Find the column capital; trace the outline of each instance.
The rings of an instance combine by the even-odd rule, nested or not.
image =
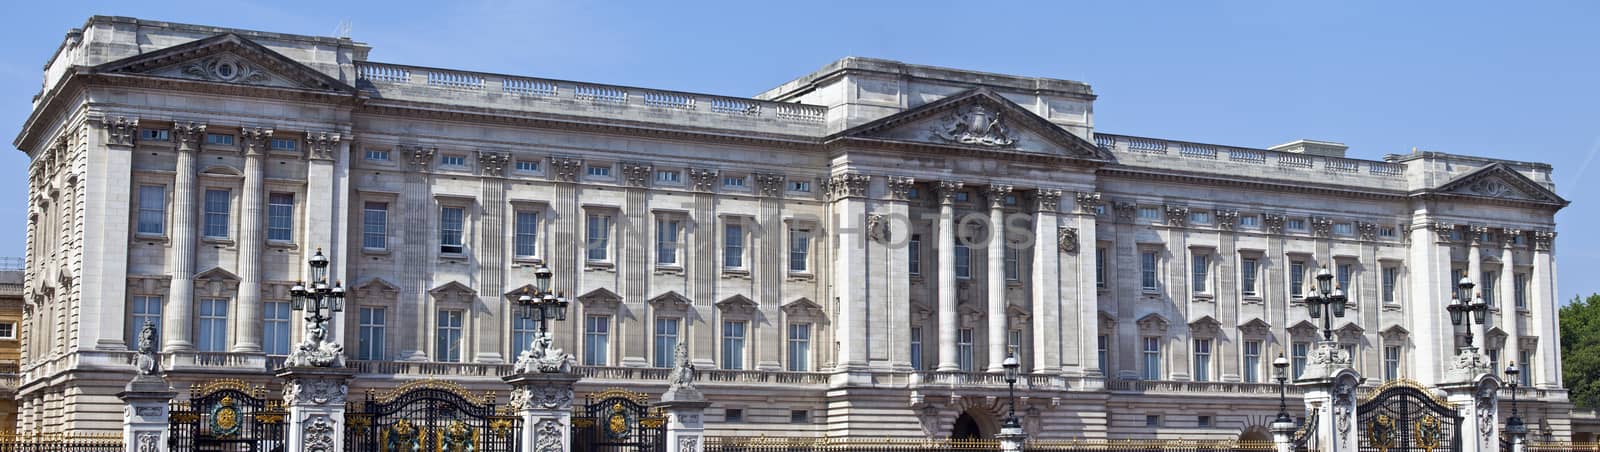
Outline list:
[[[1331,230],[1333,222],[1331,218],[1323,216],[1313,216],[1310,220],[1311,224],[1311,228],[1314,236],[1321,237],[1327,237],[1331,236]]]
[[[1117,221],[1125,223],[1132,222],[1135,216],[1138,207],[1136,203],[1124,200],[1118,200],[1113,203],[1113,208]]]
[[[437,151],[436,147],[420,146],[397,146],[396,151],[400,153],[405,154],[406,162],[412,169],[419,171],[426,171],[428,167],[432,164],[433,158]]]
[[[1516,244],[1517,238],[1522,236],[1524,232],[1519,229],[1502,227],[1500,236],[1501,242],[1503,248],[1513,248]]]
[[[867,185],[871,177],[864,174],[850,172],[835,175],[831,177],[828,183],[827,191],[830,199],[836,201],[844,198],[865,196]]]
[[[623,175],[623,179],[626,185],[632,187],[648,187],[652,177],[653,165],[641,162],[623,162],[619,165]]]
[[[114,120],[107,118],[102,118],[100,122],[106,134],[106,142],[108,146],[132,147],[136,144],[139,121],[137,117],[131,118],[119,116]]]
[[[1534,249],[1537,251],[1544,251],[1548,252],[1552,249],[1553,241],[1556,236],[1556,232],[1548,230],[1535,230],[1532,234]]]
[[[1094,213],[1098,207],[1105,203],[1100,192],[1075,192],[1076,212],[1090,214]]]
[[[1220,229],[1227,230],[1234,230],[1237,224],[1238,216],[1238,210],[1222,209],[1214,209],[1214,222]]]
[[[1489,229],[1486,225],[1478,225],[1469,225],[1467,229],[1470,235],[1469,240],[1470,244],[1476,246],[1482,244],[1483,238],[1487,233]]]
[[[775,197],[780,196],[783,192],[783,185],[785,178],[782,174],[770,173],[755,173],[751,175],[756,184],[758,191],[762,196],[771,197]]]
[[[307,146],[307,155],[310,160],[314,160],[331,161],[337,158],[334,152],[342,137],[340,133],[318,132],[307,132],[305,138]]]
[[[1005,197],[1009,195],[1013,192],[1013,186],[1005,184],[990,184],[984,189],[991,208],[997,209],[1003,207],[1005,202]]]
[[[1176,205],[1167,205],[1165,209],[1166,215],[1166,223],[1168,226],[1181,227],[1185,226],[1188,218],[1189,210],[1188,206]]]
[[[1378,224],[1362,221],[1356,221],[1356,227],[1359,235],[1362,240],[1372,241],[1377,238]]]
[[[1282,234],[1285,224],[1285,215],[1272,213],[1263,214],[1263,221],[1269,234]]]
[[[207,126],[203,123],[197,123],[192,122],[175,122],[171,131],[172,138],[177,151],[184,152],[197,150],[199,144],[199,140],[203,138]]]
[[[478,151],[478,167],[480,175],[499,177],[504,176],[504,171],[511,158],[509,153],[505,152],[500,152]]]
[[[950,205],[954,203],[954,196],[964,188],[965,184],[960,181],[941,180],[937,182],[936,192],[939,197],[939,201],[941,205]]]
[[[578,174],[584,162],[579,158],[567,156],[552,156],[550,159],[551,174],[555,176],[556,180],[566,182],[574,182],[578,179]]]
[[[1035,191],[1033,199],[1036,203],[1036,211],[1040,213],[1055,213],[1060,211],[1060,201],[1063,195],[1063,191],[1058,189],[1040,189]]]
[[[717,170],[700,168],[690,168],[687,172],[691,182],[691,187],[693,191],[702,192],[712,192],[718,174]]]
[[[266,152],[273,133],[273,129],[267,128],[250,128],[247,127],[240,130],[241,144],[242,149],[245,155],[249,157],[257,157],[261,156]]]
[[[903,201],[908,200],[909,192],[913,188],[916,181],[913,177],[893,176],[887,176],[887,189],[892,200]]]

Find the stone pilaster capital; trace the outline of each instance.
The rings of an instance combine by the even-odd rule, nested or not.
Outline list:
[[[910,177],[894,176],[888,176],[886,184],[887,190],[892,200],[905,201],[909,199],[909,194],[915,183],[915,179]]]
[[[558,181],[569,182],[575,182],[583,164],[581,159],[567,156],[552,156],[550,160],[551,173]]]
[[[1182,227],[1186,225],[1189,212],[1188,206],[1174,205],[1167,205],[1165,209],[1166,213],[1166,224],[1169,226]]]
[[[715,184],[718,172],[712,169],[696,168],[691,168],[687,170],[691,183],[692,190],[699,192],[711,192]]]
[[[1076,210],[1079,213],[1094,214],[1097,208],[1103,205],[1104,201],[1100,192],[1075,192]]]
[[[1127,223],[1132,222],[1136,214],[1138,207],[1136,203],[1124,200],[1113,201],[1113,208],[1117,221]]]
[[[1056,189],[1040,189],[1035,191],[1034,198],[1036,205],[1036,211],[1040,213],[1055,213],[1060,211],[1060,202],[1064,191]]]
[[[785,178],[782,174],[768,173],[755,173],[751,175],[756,184],[759,193],[763,196],[773,197],[781,195],[783,191],[783,183]]]
[[[858,173],[842,173],[831,177],[827,188],[830,200],[838,200],[853,197],[860,197],[865,196],[867,185],[870,180],[870,176]]]
[[[1488,233],[1489,228],[1485,225],[1469,225],[1467,229],[1469,233],[1469,240],[1472,245],[1478,245],[1482,244],[1484,236]]]
[[[1214,222],[1220,229],[1227,230],[1234,230],[1237,224],[1238,218],[1238,211],[1227,209],[1214,209]]]
[[[241,146],[245,155],[258,157],[265,154],[270,144],[270,141],[273,133],[273,129],[258,128],[249,128],[247,127],[240,130]]]
[[[1280,234],[1283,232],[1286,220],[1285,215],[1272,213],[1265,213],[1263,216],[1263,222],[1265,225],[1268,232],[1272,234]]]
[[[622,162],[620,165],[624,183],[628,186],[633,187],[647,187],[651,179],[653,166],[647,163],[639,162]]]
[[[336,159],[336,155],[335,150],[342,138],[341,134],[337,133],[321,132],[307,132],[305,139],[307,147],[307,155],[310,160],[314,160],[331,161]]]
[[[397,146],[396,150],[404,156],[408,165],[413,169],[420,171],[424,171],[432,164],[433,158],[437,151],[435,147],[415,146]]]
[[[207,125],[203,123],[197,123],[192,122],[175,122],[171,131],[171,136],[177,151],[182,152],[194,151],[198,149],[200,142],[204,137]]]
[[[1314,216],[1310,219],[1312,231],[1314,236],[1323,237],[1327,237],[1331,236],[1331,230],[1333,221],[1330,217]]]
[[[1501,242],[1503,248],[1513,248],[1517,243],[1517,239],[1523,235],[1524,231],[1514,228],[1501,228],[1501,232],[1500,236]]]
[[[1548,230],[1536,230],[1531,233],[1535,251],[1549,251],[1552,249],[1553,241],[1556,236],[1556,232]]]
[[[954,203],[956,193],[960,192],[965,186],[963,182],[955,181],[942,180],[937,183],[936,191],[941,205],[950,205]]]
[[[1377,236],[1378,226],[1377,224],[1363,221],[1356,221],[1356,227],[1359,235],[1362,240],[1369,240],[1367,241],[1375,240]]]
[[[478,168],[481,175],[499,177],[504,175],[504,171],[511,159],[510,154],[505,152],[478,151]]]
[[[1434,232],[1436,243],[1443,244],[1447,244],[1452,242],[1452,234],[1456,228],[1456,224],[1440,221],[1435,221],[1425,225]]]
[[[1005,203],[1005,198],[1013,192],[1013,186],[1005,184],[990,184],[985,189],[986,196],[992,209],[996,209],[1004,207]]]
[[[118,116],[116,119],[102,118],[101,123],[106,135],[106,142],[108,146],[132,147],[136,144],[139,121],[137,117],[131,119],[123,116]]]

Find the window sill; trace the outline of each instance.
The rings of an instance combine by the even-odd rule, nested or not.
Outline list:
[[[1146,296],[1156,296],[1160,295],[1159,289],[1146,288],[1141,289],[1141,293]]]
[[[654,270],[654,274],[661,275],[666,274],[677,275],[681,275],[685,272],[682,267],[674,265],[657,265]]]
[[[273,248],[289,249],[291,250],[298,249],[297,245],[293,242],[268,240],[266,243],[267,246]]]
[[[1395,312],[1402,311],[1402,305],[1393,301],[1388,303],[1383,303],[1381,307],[1382,311],[1387,312]]]
[[[235,241],[234,240],[222,237],[203,237],[201,240],[202,243],[231,247],[235,245]]]
[[[1242,295],[1242,302],[1246,304],[1261,304],[1264,302],[1262,297],[1258,295]]]
[[[166,242],[169,240],[167,236],[158,234],[137,233],[135,236],[135,241],[160,242]]]
[[[585,261],[585,271],[594,270],[613,272],[615,271],[615,267],[614,263],[607,261]]]
[[[389,255],[393,251],[386,249],[362,248],[361,253],[367,255]]]
[[[1006,286],[1013,288],[1019,288],[1023,286],[1022,281],[1018,280],[1012,280],[1008,279],[1006,282]]]
[[[731,278],[748,279],[750,278],[750,274],[749,270],[740,268],[724,268],[721,272],[723,278]]]
[[[807,272],[792,272],[787,275],[787,281],[811,281],[815,279],[815,275],[811,273]]]
[[[544,264],[543,259],[535,256],[517,256],[512,259],[513,267],[526,266],[539,266]]]
[[[439,256],[439,261],[454,262],[463,262],[467,260],[467,256],[463,253],[445,253],[441,252]]]
[[[1215,302],[1214,295],[1207,293],[1198,293],[1192,295],[1193,301],[1202,302]]]

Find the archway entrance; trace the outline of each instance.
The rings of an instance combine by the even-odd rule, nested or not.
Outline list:
[[[981,430],[976,420],[970,415],[964,412],[958,416],[952,429],[951,439],[979,439],[983,437]]]
[[[1241,433],[1238,440],[1242,442],[1268,442],[1272,441],[1272,437],[1269,431],[1265,428],[1261,426],[1252,426]]]

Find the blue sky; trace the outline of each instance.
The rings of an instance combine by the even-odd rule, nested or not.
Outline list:
[[[41,68],[67,31],[95,13],[304,34],[333,35],[342,21],[350,21],[352,38],[373,45],[372,60],[741,96],[752,95],[844,56],[856,55],[994,72],[1087,81],[1097,91],[1096,126],[1108,132],[1257,147],[1303,138],[1347,142],[1352,157],[1372,159],[1417,148],[1553,164],[1559,193],[1574,203],[1558,215],[1559,298],[1600,291],[1600,235],[1580,233],[1600,219],[1600,158],[1600,57],[1600,2],[1254,2],[1052,1],[1029,4],[997,1],[833,2],[725,2],[647,1],[634,3],[389,1],[147,2],[24,2],[12,5],[0,55],[0,121],[14,137],[41,82]],[[26,156],[15,151],[0,156],[0,216],[0,255],[20,256],[23,251]]]

